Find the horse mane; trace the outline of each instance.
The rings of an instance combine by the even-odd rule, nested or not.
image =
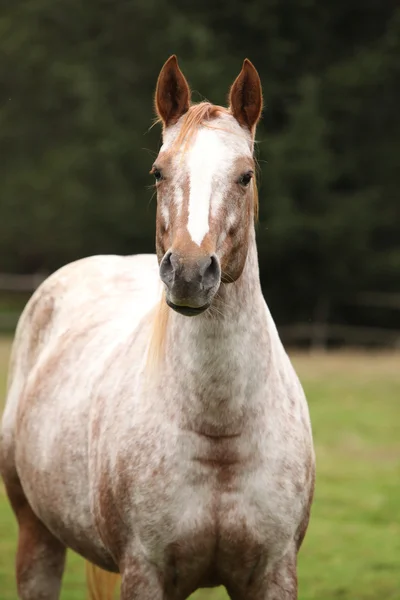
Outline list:
[[[152,310],[151,313],[151,330],[146,362],[146,369],[150,375],[156,375],[157,366],[161,363],[165,350],[166,334],[169,314],[172,309],[169,308],[166,302],[165,290],[163,291],[160,299]]]
[[[181,127],[177,136],[170,147],[170,151],[175,152],[181,151],[183,156],[187,151],[191,144],[199,127],[208,127],[234,134],[236,133],[227,128],[213,125],[212,121],[223,115],[231,115],[230,109],[204,101],[197,104],[193,104],[189,109],[181,118]],[[154,372],[164,356],[168,318],[171,310],[166,303],[165,298],[165,292],[163,292],[159,301],[152,312],[152,326],[146,364],[146,368],[154,374]],[[258,191],[256,177],[253,177],[252,184],[253,195],[254,217],[257,221],[259,212]],[[161,122],[161,118],[158,118],[155,123]]]

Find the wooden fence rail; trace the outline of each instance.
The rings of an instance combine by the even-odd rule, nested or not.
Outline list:
[[[327,323],[319,325],[314,323],[301,323],[277,327],[281,338],[289,345],[296,345],[300,343],[312,344],[322,350],[327,344],[327,342],[335,342],[353,346],[374,345],[395,348],[400,348],[400,330],[389,329],[370,327],[361,327]],[[313,344],[314,339],[318,339],[318,344]],[[321,332],[317,331],[321,327]]]
[[[400,330],[369,327],[356,327],[339,324],[332,324],[327,321],[319,323],[317,317],[313,323],[299,323],[279,327],[279,332],[285,343],[290,344],[305,343],[324,348],[329,340],[350,345],[379,345],[400,348]],[[0,293],[33,293],[48,275],[41,273],[31,275],[9,274],[0,274]],[[352,305],[360,305],[393,310],[400,310],[400,293],[362,292],[353,297],[346,298],[343,304]],[[19,312],[11,310],[7,311],[0,311],[0,331],[13,331],[19,316]]]

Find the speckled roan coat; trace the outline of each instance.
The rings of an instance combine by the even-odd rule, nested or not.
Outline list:
[[[68,265],[50,277],[34,294],[19,321],[11,362],[7,403],[3,419],[0,452],[2,476],[19,524],[17,575],[19,595],[24,600],[54,600],[58,597],[66,547],[71,548],[102,569],[122,574],[122,600],[182,600],[199,587],[225,585],[232,600],[295,600],[297,596],[296,556],[307,528],[314,485],[314,456],[308,408],[300,383],[283,348],[261,292],[252,208],[246,209],[242,222],[243,262],[225,282],[223,274],[229,268],[229,245],[220,220],[213,241],[211,224],[206,241],[225,268],[210,309],[192,319],[160,305],[159,266],[155,255],[91,257]],[[169,311],[163,334],[163,353],[155,365],[149,364],[148,350],[160,309]],[[231,91],[231,114],[220,112],[215,118],[225,120],[226,128],[245,128]],[[180,123],[180,113],[169,123],[159,97],[157,108],[164,123],[164,140]],[[187,233],[174,233],[174,248],[181,243],[194,258]],[[160,250],[169,225],[165,223],[157,234],[159,260],[167,248]],[[159,190],[158,229],[161,221],[168,195]],[[232,203],[222,214],[233,224],[236,210]],[[168,65],[173,78],[182,76],[173,58]],[[252,207],[252,190],[240,192],[247,207]],[[246,63],[241,72],[252,82],[251,63]]]

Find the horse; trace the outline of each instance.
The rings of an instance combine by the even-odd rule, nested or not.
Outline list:
[[[22,600],[56,600],[59,596],[67,547],[87,560],[89,597],[110,600],[119,584],[121,600],[183,600],[197,589],[224,585],[232,600],[295,600],[297,596],[297,555],[308,526],[314,487],[315,460],[309,412],[303,389],[281,342],[261,290],[255,231],[258,204],[254,154],[255,132],[262,110],[262,86],[256,69],[247,58],[230,89],[228,109],[205,101],[192,105],[189,85],[173,55],[160,70],[155,93],[155,109],[163,130],[161,148],[152,168],[157,193],[156,255],[94,256],[70,263],[51,275],[34,293],[19,319],[12,351],[6,405],[1,428],[0,470],[19,528],[16,567],[17,592]]]

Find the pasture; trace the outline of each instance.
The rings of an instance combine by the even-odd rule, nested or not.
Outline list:
[[[299,558],[299,600],[399,600],[400,594],[400,354],[344,354],[292,355],[293,360],[306,391],[311,411],[317,459],[316,493],[309,530]],[[14,573],[14,559],[17,531],[15,522],[2,487],[0,487],[0,600],[17,600]],[[85,598],[84,567],[80,558],[70,553],[63,587],[62,600],[80,600]],[[0,338],[0,413],[3,404],[10,340]],[[222,600],[227,598],[222,589],[200,592],[193,597],[199,600]]]

